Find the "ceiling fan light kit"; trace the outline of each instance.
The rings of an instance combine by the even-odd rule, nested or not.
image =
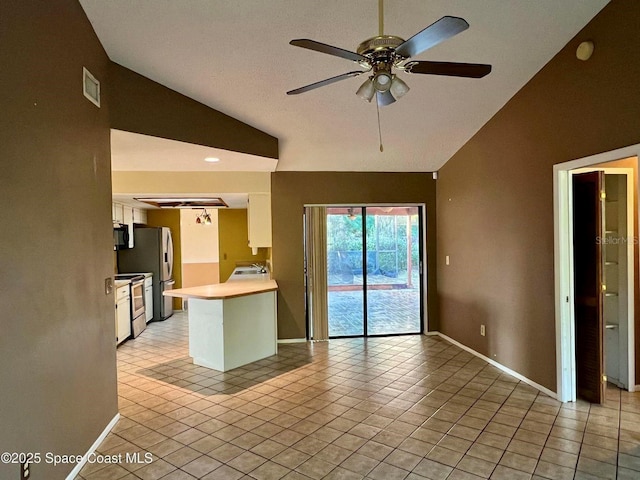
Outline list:
[[[402,80],[395,75],[394,76],[390,87],[390,91],[394,98],[398,99],[405,95],[410,89],[408,85]]]
[[[491,72],[491,65],[448,62],[420,61],[407,61],[412,57],[425,51],[469,28],[469,24],[462,17],[444,16],[407,40],[397,36],[383,35],[383,3],[379,1],[379,35],[361,42],[355,53],[350,51],[308,39],[297,39],[290,41],[291,45],[347,59],[356,62],[363,70],[350,72],[330,78],[287,92],[288,95],[299,94],[355,76],[371,72],[371,76],[357,89],[356,95],[370,102],[375,94],[379,106],[390,105],[409,91],[408,85],[393,72],[394,69],[408,73],[474,78],[482,78]]]
[[[362,98],[368,102],[372,102],[371,101],[375,93],[375,90],[372,79],[369,78],[362,84],[356,92],[356,95]]]

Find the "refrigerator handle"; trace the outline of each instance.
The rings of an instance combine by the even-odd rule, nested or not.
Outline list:
[[[168,286],[173,285],[176,283],[175,280],[171,280],[169,281],[165,281],[164,284]]]

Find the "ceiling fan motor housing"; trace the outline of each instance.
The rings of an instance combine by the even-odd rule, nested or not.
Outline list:
[[[381,92],[387,92],[390,88],[393,77],[392,72],[392,66],[396,64],[404,58],[396,54],[395,49],[404,42],[404,39],[396,36],[385,35],[370,38],[361,43],[358,47],[357,53],[366,57],[369,60],[363,65],[373,69],[373,74],[370,78],[376,91]]]
[[[404,39],[396,36],[385,35],[383,36],[377,36],[366,40],[359,45],[356,52],[361,55],[373,58],[378,54],[385,52],[389,54],[395,54],[395,49],[404,42]]]

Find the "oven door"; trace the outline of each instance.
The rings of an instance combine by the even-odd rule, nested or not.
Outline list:
[[[145,313],[145,296],[144,281],[139,282],[135,282],[131,284],[132,320],[136,319],[136,318]]]

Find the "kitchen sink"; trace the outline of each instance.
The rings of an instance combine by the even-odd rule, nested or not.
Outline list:
[[[239,270],[234,272],[234,275],[253,274],[259,274],[261,273],[260,270],[254,269],[252,270]]]

